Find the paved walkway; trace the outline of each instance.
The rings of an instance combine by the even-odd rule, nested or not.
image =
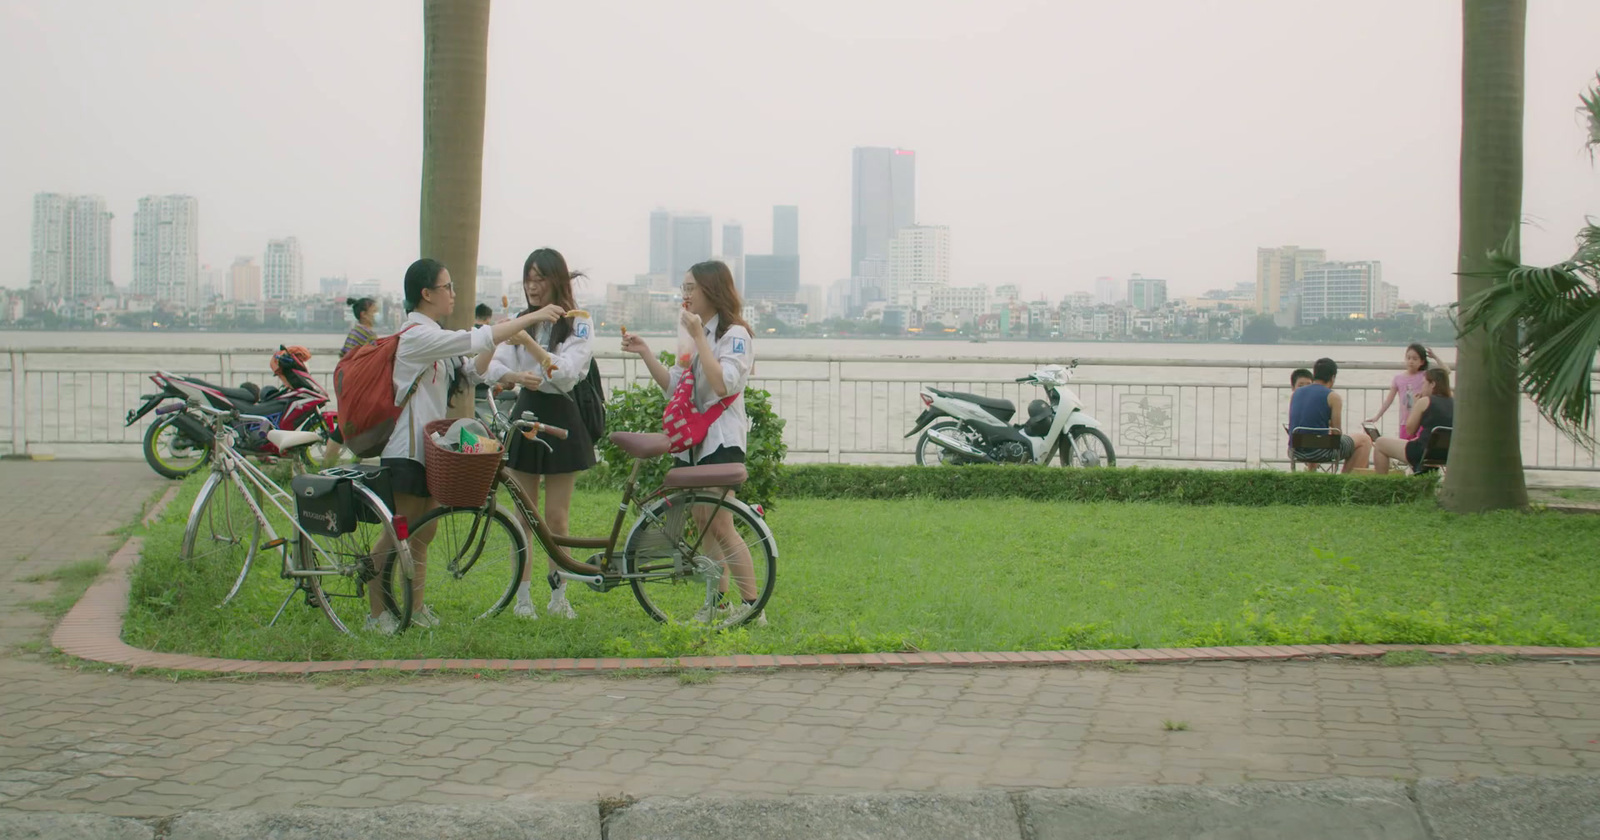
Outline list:
[[[0,753],[0,809],[165,817],[189,810],[584,800],[616,795],[760,795],[1182,784],[1359,777],[1376,779],[1600,773],[1600,665],[1556,662],[1398,667],[1334,661],[1268,664],[1210,663],[1112,669],[1088,667],[823,671],[717,675],[710,683],[684,685],[672,677],[420,677],[385,683],[236,678],[172,683],[89,667],[63,668],[14,646],[42,638],[46,622],[20,604],[49,590],[18,581],[76,560],[105,557],[121,540],[106,534],[134,517],[161,483],[140,464],[0,463],[0,524],[11,534],[0,553]]]

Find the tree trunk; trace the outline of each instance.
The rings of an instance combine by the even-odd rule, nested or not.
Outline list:
[[[1523,158],[1522,153],[1526,0],[1464,0],[1462,129],[1458,271],[1458,301],[1466,301],[1496,281],[1481,275],[1489,269],[1487,252],[1500,248],[1512,260],[1519,260]],[[1462,513],[1527,507],[1527,496],[1520,449],[1520,395],[1514,329],[1491,332],[1479,329],[1457,336],[1457,394],[1451,452],[1440,502],[1448,509]]]
[[[485,116],[487,52],[490,0],[424,0],[424,126],[420,215],[420,255],[440,260],[449,270],[456,297],[454,310],[442,326],[452,329],[469,329],[473,323],[481,209],[483,141]],[[473,416],[471,397],[453,401],[452,416]]]

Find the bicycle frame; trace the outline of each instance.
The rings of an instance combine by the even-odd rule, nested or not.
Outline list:
[[[496,477],[496,486],[506,486],[524,522],[531,524],[534,536],[547,555],[558,567],[557,573],[562,579],[581,582],[596,591],[605,592],[630,579],[646,578],[652,575],[622,573],[617,567],[616,546],[630,506],[635,503],[639,476],[645,462],[635,459],[608,538],[579,537],[554,534],[539,514],[536,504],[513,478],[506,462],[512,435],[520,433],[513,422],[503,417],[496,406],[496,417],[506,423],[507,430],[503,447],[504,455]],[[603,549],[600,566],[573,558],[567,548]],[[666,488],[661,488],[637,500],[641,516],[653,516],[649,510],[649,504],[672,493]],[[482,509],[487,516],[498,507],[498,494],[492,490]],[[699,551],[699,541],[688,548],[691,555]],[[720,498],[726,499],[733,491],[724,487]]]
[[[246,556],[239,575],[220,606],[229,602],[237,593],[248,576],[257,552],[262,549],[282,551],[282,578],[289,579],[345,575],[352,571],[334,560],[318,540],[301,526],[294,511],[292,496],[234,448],[234,432],[229,421],[233,413],[201,406],[192,406],[212,415],[216,444],[213,455],[212,475],[207,481],[208,487],[224,480],[231,480],[267,538],[253,547]],[[297,568],[287,550],[289,539],[279,536],[266,513],[256,499],[258,495],[266,499],[293,526],[295,541],[302,547],[309,547],[318,559],[317,568]],[[382,525],[392,537],[395,533],[392,512],[372,490],[357,481],[353,489],[368,498],[383,517]],[[409,576],[415,573],[408,542],[396,538],[396,556]],[[202,505],[210,499],[207,489],[202,488],[190,513],[190,522],[199,517]],[[283,612],[281,605],[273,621]]]

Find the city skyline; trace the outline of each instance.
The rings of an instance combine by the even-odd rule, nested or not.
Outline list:
[[[956,285],[1012,283],[1053,297],[1136,272],[1169,279],[1174,296],[1233,286],[1255,274],[1248,249],[1302,241],[1344,256],[1378,260],[1409,298],[1440,302],[1454,297],[1456,156],[1459,150],[1459,9],[1449,4],[1354,3],[1316,7],[1244,1],[1209,14],[1177,2],[1150,10],[1023,2],[854,5],[824,0],[802,6],[754,4],[736,10],[690,2],[618,22],[605,5],[552,9],[497,5],[491,36],[482,264],[512,266],[538,246],[557,247],[598,283],[626,282],[639,271],[644,212],[661,201],[747,221],[746,253],[771,253],[764,219],[777,199],[806,212],[801,284],[824,287],[851,275],[851,170],[843,151],[858,146],[917,150],[917,220],[949,225],[961,241],[951,269]],[[0,102],[26,125],[0,166],[0,242],[28,248],[34,193],[102,195],[112,216],[110,278],[121,288],[132,284],[133,209],[141,195],[189,194],[206,209],[199,261],[221,267],[289,230],[302,238],[306,277],[376,278],[393,292],[415,251],[420,122],[421,15],[396,13],[376,0],[324,4],[287,0],[267,16],[252,7],[178,1],[156,8],[107,4],[88,16],[76,5],[15,0],[0,11],[0,67],[26,82],[0,91]],[[1583,151],[1572,99],[1595,72],[1581,34],[1600,28],[1600,5],[1553,0],[1529,8],[1524,259],[1543,264],[1567,257],[1584,215],[1600,215],[1600,178]],[[721,59],[693,56],[631,76],[627,85],[534,73],[516,33],[549,25],[568,33],[540,59],[571,64],[596,53],[631,53],[687,33],[739,33]],[[726,104],[708,131],[688,131],[671,93],[700,89]],[[582,130],[536,133],[521,102],[543,101]],[[1282,101],[1308,102],[1307,122],[1265,116]],[[25,287],[30,267],[0,268],[0,286]],[[637,122],[674,127],[641,143]],[[1306,34],[1287,43],[1260,36],[1287,30]],[[1121,61],[1137,45],[1141,62]]]

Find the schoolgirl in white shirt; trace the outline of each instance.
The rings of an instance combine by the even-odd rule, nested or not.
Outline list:
[[[694,339],[696,348],[690,363],[695,376],[694,407],[702,411],[733,394],[737,397],[711,425],[701,444],[675,456],[684,465],[746,462],[749,424],[743,393],[754,363],[753,342],[749,327],[742,317],[743,305],[728,266],[720,261],[707,261],[692,266],[683,278],[681,323]],[[714,518],[707,535],[718,539],[730,561],[719,588],[726,596],[731,576],[743,603],[726,607],[733,611],[728,620],[735,623],[753,608],[759,596],[749,549],[739,537],[730,514],[724,511]],[[625,333],[621,349],[638,354],[659,386],[671,397],[685,370],[677,363],[669,370],[657,359],[641,336]],[[764,612],[752,621],[758,625],[766,625]]]
[[[383,450],[380,463],[390,469],[396,513],[415,522],[436,506],[427,485],[423,449],[426,424],[447,417],[450,397],[478,376],[465,357],[494,350],[495,345],[537,324],[561,317],[559,312],[539,310],[493,326],[479,326],[469,330],[446,330],[439,323],[452,313],[457,298],[447,268],[436,260],[423,258],[410,265],[403,281],[408,315],[396,349],[393,378],[397,403],[416,383],[416,391],[398,416],[393,434]],[[415,563],[413,624],[424,627],[436,626],[438,619],[424,601],[427,549],[435,530],[432,526],[413,532],[408,540]],[[368,630],[389,634],[398,630],[398,619],[386,609],[380,586],[369,586]],[[380,574],[387,562],[390,546],[385,545],[386,535],[374,546],[373,563]]]
[[[542,475],[545,492],[544,521],[554,535],[568,535],[570,506],[577,474],[596,465],[595,443],[588,435],[572,391],[583,386],[593,360],[593,323],[587,316],[558,318],[518,334],[495,350],[479,354],[475,368],[493,383],[522,386],[511,417],[531,410],[541,422],[568,429],[567,439],[548,439],[549,448],[514,434],[507,457],[512,477],[537,506]],[[524,262],[523,289],[530,310],[547,308],[564,314],[576,307],[571,282],[583,274],[570,272],[563,256],[553,249],[543,248],[533,251]],[[553,560],[546,559],[551,593],[546,612],[571,619],[577,616],[566,596],[566,581],[560,578]],[[525,618],[538,618],[530,593],[535,540],[529,540],[529,554],[517,592],[513,614]],[[535,346],[543,349],[555,364],[548,374],[535,350]],[[534,526],[525,523],[531,535]]]

